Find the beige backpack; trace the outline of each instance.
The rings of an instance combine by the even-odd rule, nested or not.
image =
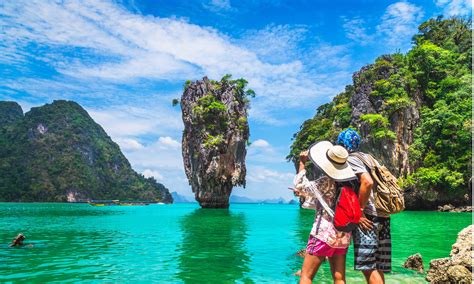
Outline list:
[[[376,185],[374,192],[375,205],[377,212],[385,214],[394,214],[403,211],[405,207],[403,191],[397,182],[396,178],[385,166],[381,166],[370,154],[366,154],[366,157],[360,153],[355,152],[350,154],[360,159],[370,170],[370,174]]]

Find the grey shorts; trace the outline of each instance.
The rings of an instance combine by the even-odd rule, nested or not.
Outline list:
[[[353,232],[354,254],[354,270],[380,270],[386,272],[391,272],[391,245],[390,222],[390,218],[375,217],[368,215],[366,217],[374,223],[374,228],[369,231],[363,231],[358,227]]]

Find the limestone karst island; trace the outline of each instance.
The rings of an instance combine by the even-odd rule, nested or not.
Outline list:
[[[310,1],[238,1],[232,0],[148,1],[142,0],[36,1],[16,0],[0,4],[0,242],[0,283],[61,283],[399,283],[472,283],[472,89],[472,1],[422,0]]]

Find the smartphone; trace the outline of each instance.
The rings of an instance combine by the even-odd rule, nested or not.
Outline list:
[[[292,187],[288,187],[289,190],[295,191],[296,189]]]

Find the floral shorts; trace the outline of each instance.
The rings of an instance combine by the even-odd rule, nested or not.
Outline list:
[[[312,235],[310,235],[307,245],[306,250],[307,253],[314,256],[320,256],[331,257],[335,255],[340,255],[347,254],[348,248],[334,248],[330,246],[326,243],[316,238]]]

